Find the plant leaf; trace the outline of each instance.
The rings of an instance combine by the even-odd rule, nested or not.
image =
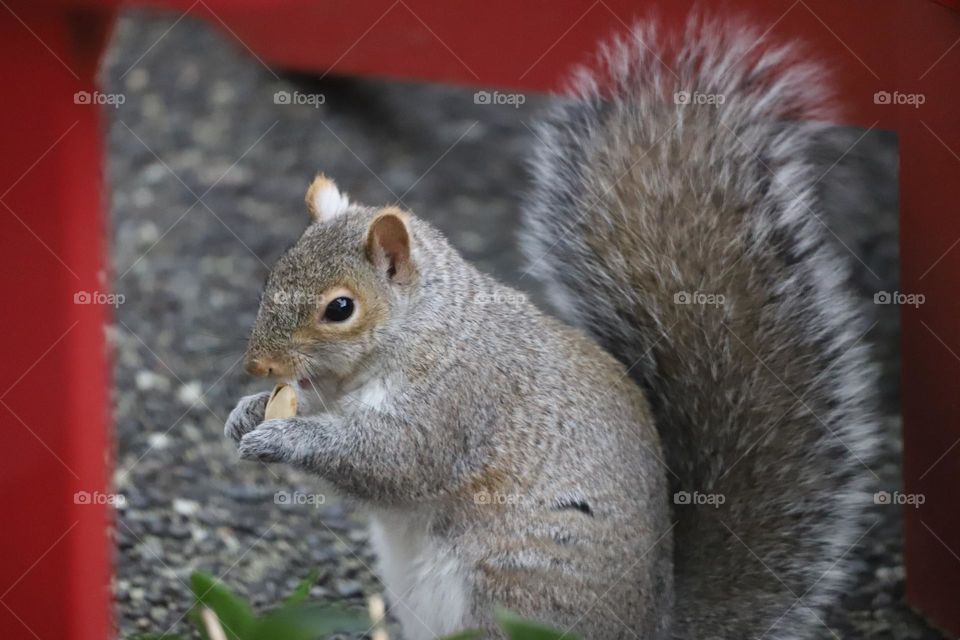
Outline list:
[[[361,610],[348,610],[337,607],[320,607],[304,605],[289,605],[268,613],[257,621],[248,640],[315,640],[337,632],[364,632],[370,629],[371,623],[367,613]]]
[[[510,640],[562,640],[577,640],[573,632],[557,630],[546,625],[528,620],[506,609],[498,608],[495,613],[495,618]]]
[[[315,584],[319,576],[319,570],[313,569],[297,586],[285,600],[283,606],[297,605],[303,603],[309,595],[310,588]]]
[[[191,588],[198,603],[211,609],[216,615],[223,626],[225,632],[230,640],[249,640],[251,632],[256,622],[254,614],[250,606],[222,583],[207,574],[200,572],[196,572],[191,575]],[[204,627],[200,622],[200,628]]]

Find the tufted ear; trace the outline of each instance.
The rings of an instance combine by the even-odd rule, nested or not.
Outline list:
[[[305,197],[305,201],[310,215],[315,221],[324,222],[339,216],[349,208],[350,202],[346,195],[341,194],[335,183],[323,174],[318,174],[309,187]]]
[[[373,265],[395,283],[404,285],[412,283],[416,275],[416,270],[411,257],[411,240],[407,221],[408,215],[398,208],[389,207],[382,210],[369,226],[366,244],[366,255]]]

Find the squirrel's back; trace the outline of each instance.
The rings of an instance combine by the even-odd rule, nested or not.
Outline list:
[[[827,104],[821,68],[798,62],[794,46],[773,46],[749,27],[693,20],[673,39],[642,26],[605,49],[600,71],[578,73],[574,99],[559,101],[536,130],[540,142],[533,164],[535,187],[528,204],[523,241],[533,272],[546,282],[548,294],[564,318],[585,330],[624,363],[649,396],[665,450],[675,507],[675,638],[808,637],[822,625],[820,609],[836,595],[849,569],[844,561],[863,533],[862,514],[868,504],[876,426],[872,417],[874,376],[863,339],[866,328],[845,285],[846,267],[832,244],[813,192],[819,178],[805,152]]]

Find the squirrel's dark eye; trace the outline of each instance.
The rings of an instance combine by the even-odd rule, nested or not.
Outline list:
[[[342,296],[336,298],[329,303],[326,308],[324,314],[323,319],[332,322],[341,322],[347,320],[353,313],[355,305],[353,300],[348,297]]]

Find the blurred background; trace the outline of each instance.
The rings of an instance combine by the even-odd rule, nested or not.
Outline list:
[[[221,435],[226,416],[240,396],[266,388],[244,375],[240,358],[269,266],[306,226],[303,193],[316,171],[326,172],[355,200],[370,204],[399,204],[436,223],[469,260],[544,304],[536,283],[526,274],[514,237],[528,176],[524,165],[534,140],[531,124],[548,97],[519,93],[511,103],[495,105],[470,89],[363,79],[293,75],[269,68],[236,42],[192,19],[133,10],[119,20],[103,71],[103,91],[124,98],[106,106],[112,241],[111,264],[118,303],[109,338],[114,351],[115,484],[126,499],[118,508],[115,530],[116,568],[113,586],[120,634],[188,632],[189,574],[198,568],[220,577],[260,606],[274,603],[314,567],[320,573],[311,598],[363,605],[364,596],[378,591],[362,515],[308,477],[283,468],[239,461],[234,446]],[[824,176],[819,185],[831,235],[851,261],[853,283],[873,324],[867,336],[882,364],[884,454],[872,470],[891,491],[900,485],[899,338],[897,305],[874,305],[875,293],[897,291],[896,138],[882,131],[838,127],[816,145]],[[851,553],[860,563],[856,585],[825,620],[824,638],[940,638],[904,605],[899,507],[875,507],[872,527]],[[283,497],[296,494],[322,497],[301,505]]]

